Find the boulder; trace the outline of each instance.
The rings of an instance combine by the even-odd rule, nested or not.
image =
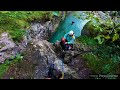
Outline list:
[[[79,55],[77,56],[71,60],[71,62],[67,65],[69,66],[73,69],[76,70],[76,71],[78,74],[81,80],[82,79],[89,79],[89,75],[91,72],[91,70],[87,67],[86,62],[82,57],[83,56]]]
[[[60,41],[55,41],[57,42],[53,44],[55,48],[55,50],[54,50],[57,56],[58,57],[59,57],[63,56],[63,52],[62,48],[60,44]]]
[[[51,64],[54,64],[55,67],[54,68],[61,71],[65,73],[65,75],[70,76],[70,77],[74,78],[79,79],[78,75],[74,69],[72,69],[68,66],[62,62],[62,58],[57,57],[56,53],[55,52],[55,46],[47,41],[45,40],[40,40],[42,41],[34,42],[33,43],[31,48],[34,48],[31,50],[33,51],[28,53],[32,53],[31,56],[32,54],[32,59],[30,60],[34,60],[37,61],[38,64],[36,65],[35,69],[34,78],[37,79],[45,79],[48,73],[49,68]],[[65,76],[66,78],[67,80],[67,77]]]
[[[73,79],[79,79],[80,78],[74,69],[72,69],[68,66],[66,65],[68,64],[65,64],[61,61],[63,60],[58,60],[60,59],[56,60],[55,61],[54,63],[55,69],[62,71],[63,73],[64,71],[65,77],[64,79],[70,79],[68,78]]]
[[[64,51],[64,63],[68,64],[69,63],[70,63],[72,59],[81,54],[83,53],[77,50],[72,50],[74,51],[70,50],[67,50],[69,51]]]

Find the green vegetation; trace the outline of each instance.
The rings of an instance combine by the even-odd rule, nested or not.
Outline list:
[[[27,32],[24,30],[28,30],[26,29],[30,28],[31,21],[32,22],[37,21],[41,21],[52,20],[52,16],[54,15],[53,11],[0,11],[0,34],[4,32],[8,32],[12,38],[16,43],[21,41],[23,39],[23,35]],[[23,57],[23,56],[19,54],[14,58],[15,57],[11,57],[12,61],[7,60],[6,59],[4,64],[0,64],[0,78],[2,78],[2,77],[7,70],[8,70],[10,66],[14,65],[16,62],[19,63],[21,63],[18,61],[21,61]]]
[[[6,71],[7,71],[9,67],[17,62],[21,61],[23,58],[22,54],[17,54],[15,58],[13,57],[11,57],[12,61],[6,60],[5,63],[0,65],[0,78],[2,78],[2,77]]]
[[[99,17],[97,17],[93,14],[95,13],[87,12],[89,14],[87,18],[92,20],[87,24],[86,29],[90,31],[90,33],[89,37],[87,36],[80,36],[77,41],[78,42],[81,44],[87,45],[87,47],[91,48],[92,46],[92,51],[91,53],[87,53],[82,55],[85,60],[86,60],[87,64],[87,66],[91,69],[94,74],[120,74],[120,42],[120,36],[119,38],[120,30],[120,24],[119,22],[115,22],[115,20],[106,16],[108,18],[106,19],[102,19]],[[96,40],[99,43],[97,44],[96,45]],[[120,18],[117,18],[117,20],[120,20]]]
[[[76,41],[78,41],[83,44],[91,46],[94,46],[98,44],[97,41],[90,37],[83,35],[85,36],[81,36],[76,39]]]
[[[22,37],[25,33],[25,29],[29,28],[30,24],[29,22],[35,21],[39,21],[41,19],[51,19],[53,14],[51,13],[53,12],[47,11],[0,11],[0,33],[5,32],[11,33],[10,34],[11,36],[14,41],[18,41],[22,40]]]
[[[100,45],[99,45],[95,39],[87,36],[80,36],[76,41],[80,43],[82,46],[83,44],[85,48],[86,46],[90,48],[88,49],[91,49],[92,52],[83,54],[82,57],[86,60],[87,66],[88,67],[92,70],[92,73],[97,74],[120,74],[119,63],[120,65],[120,57],[119,52],[120,54],[120,48],[115,46],[113,47],[114,46],[102,45],[104,44]]]
[[[78,44],[77,48],[82,51],[93,51],[93,49],[97,48],[98,44],[97,40],[96,40],[91,37],[89,37],[85,35],[81,36],[77,38],[76,37],[76,42],[78,42]]]
[[[120,26],[120,23],[118,22],[117,22],[119,19],[120,21],[120,18],[115,18],[118,20],[116,21],[114,19],[110,18],[106,15],[106,19],[101,19],[103,18],[98,17],[95,15],[91,13],[90,14],[88,18],[92,20],[91,21],[89,25],[90,29],[94,29],[92,31],[97,33],[95,34],[94,32],[94,39],[97,39],[99,44],[101,44],[107,42],[107,44],[109,40],[109,42],[113,42],[114,44],[115,41],[119,41]]]
[[[118,22],[114,22],[116,21],[112,18],[107,17],[107,15],[106,16],[107,18],[106,19],[102,19],[102,18],[95,15],[94,16],[94,12],[86,12],[88,15],[87,19],[91,19],[91,21],[87,24],[86,29],[89,30],[90,30],[90,36],[81,36],[76,39],[76,43],[77,41],[79,43],[81,47],[79,48],[84,48],[84,50],[90,50],[93,52],[81,54],[83,55],[82,56],[85,60],[87,64],[86,64],[91,70],[93,74],[120,74],[120,23]],[[22,40],[24,33],[25,35],[25,30],[30,27],[30,23],[33,21],[46,20],[51,20],[53,15],[58,16],[60,16],[65,17],[63,16],[62,16],[61,11],[0,11],[0,34],[4,32],[8,32],[11,36],[14,41],[18,42]],[[15,64],[17,62],[21,61],[23,57],[22,54],[19,54],[15,57],[17,58],[11,57],[12,61],[6,60],[4,64],[0,64],[0,78],[2,78],[2,77],[7,70],[8,70],[10,66]],[[33,67],[32,63],[31,66],[27,68],[28,71],[30,67],[33,68]],[[26,62],[24,65],[24,70],[26,67]],[[120,18],[117,18],[117,20],[120,20]],[[31,71],[30,70],[32,76],[32,69]],[[79,18],[80,18],[80,16],[76,16]],[[9,78],[12,79],[13,79],[13,77]],[[23,64],[22,62],[21,64]],[[29,66],[29,63],[28,64]]]

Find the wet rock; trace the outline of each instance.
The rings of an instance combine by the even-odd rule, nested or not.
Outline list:
[[[90,76],[91,71],[87,66],[85,60],[81,57],[83,56],[79,55],[73,59],[72,60],[70,64],[68,65],[72,66],[70,67],[76,70],[81,80],[82,79],[89,79],[89,74]]]
[[[27,40],[30,41],[34,41],[47,40],[48,38],[49,36],[50,38],[52,31],[53,33],[53,25],[51,21],[45,21],[47,22],[44,22],[40,23],[42,22],[36,23],[38,22],[32,23],[31,24],[31,29],[27,31]]]
[[[68,51],[64,51],[64,63],[66,63],[66,64],[70,63],[73,58],[82,53],[78,52],[80,51],[73,50],[75,51],[69,50]]]
[[[79,73],[79,77],[81,77],[81,79],[89,79],[90,75],[90,70],[88,68],[84,68],[77,73]]]
[[[54,50],[57,56],[59,57],[63,56],[63,52],[62,48],[60,44],[60,41],[55,41],[57,42],[53,44],[55,48],[55,50]]]
[[[79,79],[79,77],[75,70],[70,68],[70,67],[66,65],[68,64],[65,64],[61,61],[63,60],[55,60],[54,64],[55,68],[56,69],[61,71],[65,73],[65,75],[68,75],[64,77],[66,77],[66,79],[69,79],[70,77],[75,79]]]
[[[72,58],[72,56],[68,53],[67,52],[64,56],[64,63],[68,64],[68,62],[69,64]]]
[[[52,50],[54,50],[54,48],[51,43],[50,43],[45,40],[41,40],[43,41],[35,42],[34,41],[33,48],[34,46],[33,52],[30,53],[34,53],[33,54],[32,58],[33,56],[33,60],[37,60],[38,61],[38,65],[37,65],[35,70],[35,74],[34,78],[37,79],[45,79],[45,78],[47,75],[49,68],[49,67],[54,61],[56,57],[55,54],[56,53]]]
[[[33,51],[28,53],[32,53],[29,55],[33,55],[31,57],[33,58],[30,60],[34,60],[37,61],[38,64],[35,66],[34,78],[37,79],[45,79],[47,76],[49,68],[51,64],[54,64],[55,67],[54,68],[63,72],[67,75],[73,77],[71,78],[75,78],[78,79],[79,77],[75,70],[70,68],[70,67],[65,64],[62,62],[62,58],[58,58],[55,52],[55,48],[54,45],[45,40],[42,40],[38,42],[34,42],[31,46],[32,50]]]

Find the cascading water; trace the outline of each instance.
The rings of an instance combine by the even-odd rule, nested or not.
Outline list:
[[[73,30],[75,34],[76,37],[79,37],[81,34],[81,32],[85,24],[89,21],[91,21],[86,19],[87,15],[88,14],[86,14],[82,11],[76,11],[71,13],[65,18],[66,19],[62,21],[57,29],[55,33],[54,32],[52,36],[49,41],[49,42],[54,43],[58,40],[60,41],[60,40],[64,35],[65,34],[71,30]]]

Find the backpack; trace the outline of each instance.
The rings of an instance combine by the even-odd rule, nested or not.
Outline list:
[[[55,79],[59,79],[60,78],[60,74],[61,72],[55,69],[54,68],[54,64],[52,64],[49,69],[48,74],[48,78]]]

